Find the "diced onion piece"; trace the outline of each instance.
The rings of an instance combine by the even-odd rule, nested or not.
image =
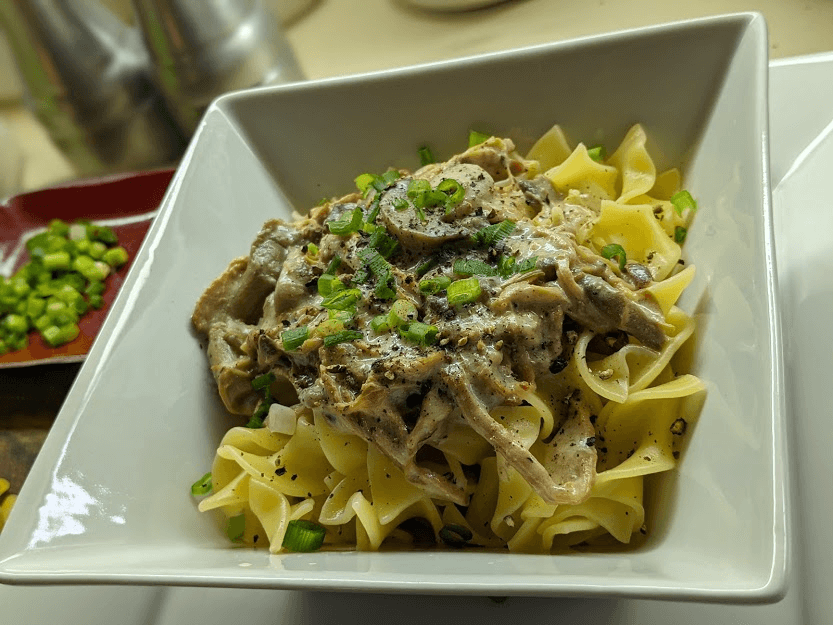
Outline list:
[[[297,422],[297,415],[293,409],[278,403],[273,403],[269,408],[268,414],[265,423],[266,428],[272,432],[281,434],[292,435],[295,433]]]

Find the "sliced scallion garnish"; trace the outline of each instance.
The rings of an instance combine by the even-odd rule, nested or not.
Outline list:
[[[381,209],[381,195],[377,195],[374,199],[370,206],[368,217],[366,223],[374,224],[377,217]]]
[[[525,273],[534,270],[536,267],[538,258],[537,256],[533,256],[522,261],[516,265],[514,272],[518,274]]]
[[[316,551],[322,547],[326,532],[326,527],[312,521],[299,519],[289,521],[282,544],[283,548],[295,552],[311,552]]]
[[[371,328],[374,332],[379,333],[387,331],[391,329],[390,317],[389,314],[375,316],[371,321]]]
[[[332,293],[341,291],[346,288],[343,282],[335,276],[331,274],[325,273],[320,276],[317,281],[317,289],[319,294],[326,297],[332,294]]]
[[[194,496],[203,496],[209,494],[212,489],[212,476],[211,472],[208,472],[191,485],[191,494]]]
[[[393,255],[399,245],[397,240],[387,234],[384,228],[378,227],[373,233],[370,238],[368,244],[372,248],[378,251],[381,256],[386,259]]]
[[[444,179],[437,185],[436,190],[446,195],[444,202],[447,211],[461,202],[465,196],[465,189],[457,180],[451,179]]]
[[[496,269],[490,265],[482,261],[474,259],[459,259],[454,261],[453,266],[453,272],[458,275],[467,276],[479,275],[486,276],[492,276],[497,275]]]
[[[674,239],[676,243],[681,244],[685,241],[687,234],[687,228],[680,226],[676,226],[674,232]]]
[[[293,351],[299,348],[309,337],[309,330],[307,326],[302,326],[300,327],[286,330],[281,333],[281,339],[284,351]]]
[[[500,276],[504,278],[507,278],[511,276],[515,273],[516,261],[515,257],[508,255],[501,255],[498,261],[498,265],[497,269]]]
[[[510,220],[503,221],[486,227],[474,234],[471,238],[473,244],[479,247],[489,247],[508,237],[515,229],[515,223]]]
[[[391,299],[396,296],[395,290],[390,286],[393,281],[392,267],[389,262],[382,257],[377,250],[370,248],[366,248],[358,252],[359,257],[370,271],[377,278],[377,285],[375,291],[375,295],[381,299]]]
[[[324,346],[329,347],[340,343],[354,341],[363,338],[363,334],[359,331],[353,330],[342,330],[324,337]]]
[[[587,149],[588,156],[593,160],[597,162],[602,162],[606,159],[607,155],[605,147],[602,145],[597,145]]]
[[[326,222],[330,232],[334,234],[343,236],[357,232],[362,225],[363,217],[361,206],[357,206],[350,215],[350,217],[339,220],[333,220]]]
[[[321,306],[326,309],[345,310],[354,306],[361,296],[361,292],[356,288],[333,292],[322,301]]]
[[[449,305],[453,306],[457,305],[461,305],[474,302],[480,297],[482,291],[479,282],[477,278],[473,277],[452,282],[447,288],[447,297]]]
[[[697,211],[697,204],[695,200],[687,190],[681,190],[672,196],[670,200],[674,207],[678,215],[682,216],[683,212],[687,209],[694,211]]]
[[[415,320],[417,316],[417,310],[414,304],[408,300],[400,299],[395,301],[389,312],[390,326],[398,326]]]
[[[335,275],[342,262],[342,260],[338,254],[335,254],[325,270],[325,274]]]
[[[448,524],[443,526],[439,532],[439,537],[446,545],[459,548],[463,546],[473,538],[473,533],[466,527],[456,524]]]
[[[416,344],[424,346],[428,346],[435,343],[439,329],[435,326],[416,321],[399,325],[399,333],[404,339]]]
[[[423,146],[418,149],[418,153],[420,158],[421,165],[423,166],[434,163],[436,162],[431,150],[428,146]]]
[[[474,130],[470,130],[469,134],[468,143],[468,147],[470,148],[475,146],[481,144],[493,136],[491,135],[479,132]]]
[[[421,292],[427,294],[435,294],[446,289],[451,282],[451,279],[445,276],[436,276],[438,277],[424,279],[419,282],[419,287]]]
[[[606,259],[610,259],[617,258],[620,271],[624,271],[627,259],[625,250],[620,244],[608,244],[601,249],[601,255]]]
[[[262,390],[267,388],[273,384],[276,379],[274,373],[270,372],[260,375],[256,377],[252,380],[251,385],[254,390]]]
[[[245,515],[242,513],[238,515],[230,518],[228,520],[226,531],[228,538],[233,542],[241,542],[245,531]]]

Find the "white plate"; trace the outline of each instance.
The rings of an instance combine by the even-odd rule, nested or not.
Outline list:
[[[512,598],[498,606],[484,598],[418,597],[217,589],[97,587],[44,588],[0,586],[0,622],[11,614],[19,625],[58,623],[69,625],[146,625],[224,624],[240,621],[283,624],[332,622],[341,624],[453,622],[457,625],[493,623],[551,622],[555,614],[563,624],[594,622],[615,625],[691,625],[705,623],[712,625],[796,625],[833,622],[833,595],[827,590],[833,575],[833,551],[828,530],[833,511],[828,478],[832,474],[831,455],[822,443],[833,440],[833,427],[825,385],[816,385],[811,371],[828,372],[833,365],[833,331],[829,328],[814,333],[786,332],[787,356],[793,372],[790,376],[799,494],[794,500],[799,509],[796,533],[804,537],[795,553],[788,595],[781,602],[768,606],[741,607],[626,600],[549,600]],[[826,138],[810,145],[833,119],[833,53],[772,63],[770,75],[772,167],[777,225],[783,226],[783,216],[796,216],[795,228],[778,229],[776,238],[782,291],[786,295],[784,317],[794,323],[819,315],[831,318],[832,279],[810,282],[818,273],[796,274],[807,258],[803,245],[809,233],[829,231],[830,219],[815,198],[826,197],[828,172],[833,163],[833,142]],[[807,208],[802,202],[808,195],[813,200]],[[797,230],[801,239],[792,238]]]

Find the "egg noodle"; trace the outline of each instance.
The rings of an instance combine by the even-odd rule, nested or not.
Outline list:
[[[409,547],[414,541],[414,533],[403,529],[405,520],[417,519],[437,535],[444,526],[460,526],[472,532],[468,545],[527,553],[554,553],[572,548],[634,542],[646,529],[643,495],[646,475],[672,470],[677,463],[686,423],[693,417],[684,407],[705,389],[699,378],[678,371],[680,349],[695,331],[694,320],[674,304],[694,277],[694,268],[681,262],[681,245],[695,209],[671,202],[680,190],[681,176],[675,168],[658,174],[646,147],[646,133],[636,124],[608,159],[581,143],[572,149],[557,125],[540,138],[527,155],[527,178],[543,173],[568,206],[595,213],[575,239],[597,253],[613,244],[621,245],[629,260],[650,270],[650,284],[643,288],[655,301],[664,319],[665,341],[661,349],[650,349],[632,337],[607,355],[594,349],[595,332],[578,328],[571,353],[559,372],[538,377],[522,394],[520,405],[491,408],[490,416],[511,434],[516,444],[531,453],[551,473],[556,470],[546,444],[563,426],[565,399],[578,389],[590,408],[597,461],[590,494],[578,504],[547,503],[488,441],[470,427],[457,423],[438,447],[454,476],[468,475],[468,506],[440,500],[407,479],[403,471],[372,444],[338,429],[316,409],[300,411],[292,435],[261,428],[235,427],[226,433],[217,451],[211,473],[213,492],[199,503],[199,511],[220,510],[227,519],[244,517],[240,539],[245,545],[267,545],[272,553],[280,553],[289,521],[305,518],[325,526],[324,548],[372,550]],[[532,218],[537,226],[544,219],[556,226],[564,217],[562,207]],[[622,270],[615,255],[607,261],[612,271]]]

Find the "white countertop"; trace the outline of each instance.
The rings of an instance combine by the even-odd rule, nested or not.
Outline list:
[[[415,8],[402,0],[319,0],[287,26],[287,35],[307,76],[311,79],[378,70],[566,39],[592,34],[720,13],[755,10],[764,13],[769,25],[771,58],[833,50],[833,3],[826,0],[693,0],[683,3],[654,0],[510,0],[489,8],[460,12],[431,12]],[[6,125],[22,153],[23,165],[18,191],[32,189],[75,177],[72,167],[51,143],[44,130],[19,101],[12,100],[0,107],[0,122]],[[119,7],[120,0],[106,0],[124,15],[129,15],[129,9]]]

